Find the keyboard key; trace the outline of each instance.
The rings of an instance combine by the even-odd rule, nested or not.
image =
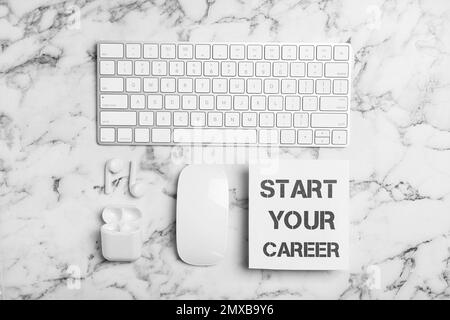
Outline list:
[[[181,111],[179,112],[174,112],[173,114],[173,118],[174,126],[187,126],[188,124],[188,119],[189,117],[188,112]]]
[[[217,110],[231,110],[232,104],[232,97],[229,95],[218,95],[216,99],[216,106]]]
[[[192,112],[191,115],[191,126],[194,127],[204,127],[206,124],[206,114],[203,112]]]
[[[109,92],[122,92],[124,88],[123,85],[123,78],[100,78],[100,91]]]
[[[195,91],[198,93],[209,93],[210,91],[210,81],[209,79],[199,78],[200,79],[195,79]]]
[[[213,127],[219,127],[223,126],[223,114],[219,112],[209,112],[208,115],[208,126]]]
[[[213,55],[213,59],[220,60],[224,60],[228,58],[228,47],[229,46],[225,45],[216,44],[212,46]]]
[[[152,75],[157,76],[163,76],[167,75],[167,62],[165,61],[152,61]]]
[[[140,92],[141,90],[141,79],[139,78],[126,78],[126,91],[129,92]]]
[[[115,71],[115,66],[114,61],[100,61],[100,74],[105,75],[114,75]]]
[[[192,93],[193,91],[193,80],[190,78],[179,78],[178,81],[178,92],[181,93]],[[201,80],[205,80],[207,79],[203,79]]]
[[[331,96],[329,97],[320,97],[320,110],[323,111],[346,111],[348,106],[348,99],[347,97],[339,96]]]
[[[240,124],[240,114],[236,112],[226,112],[225,115],[225,126],[228,127],[238,127]]]
[[[100,57],[103,58],[122,58],[123,56],[123,50],[124,52],[123,44],[108,44],[104,43],[106,44],[100,44]]]
[[[331,60],[332,56],[332,47],[327,45],[318,45],[316,48],[316,59],[320,61],[327,60]]]
[[[301,129],[302,130],[297,130],[297,140],[298,144],[303,145],[311,145],[313,142],[313,131],[309,129],[305,130]]]
[[[262,129],[260,130],[259,131],[259,143],[266,144],[278,144],[279,142],[279,134],[278,130],[268,129]]]
[[[163,96],[161,95],[148,95],[147,100],[147,108],[150,109],[162,109],[163,105]]]
[[[195,55],[196,59],[206,60],[204,59],[210,59],[210,45],[206,44],[199,44],[195,46]]]
[[[299,48],[299,59],[302,60],[314,60],[314,46],[310,45],[300,45]]]
[[[116,95],[109,95],[104,94],[100,95],[100,108],[121,109],[126,109],[128,106],[127,99],[127,95],[120,95],[114,94]]]
[[[157,59],[159,55],[158,45],[156,44],[144,44],[143,47],[143,57],[146,59]]]
[[[296,135],[295,130],[281,130],[280,135],[281,144],[294,144],[296,140]]]
[[[287,77],[288,73],[288,63],[284,62],[274,62],[273,65],[273,76],[278,77]]]
[[[135,61],[135,75],[139,75],[141,76],[146,75],[150,75],[150,63],[147,61]]]
[[[151,136],[152,142],[157,143],[166,143],[171,142],[171,129],[162,129],[154,128],[153,130],[152,128]]]
[[[136,143],[146,143],[150,141],[150,130],[146,128],[137,128],[133,131],[135,132],[134,138]]]
[[[153,112],[140,112],[139,115],[139,124],[143,126],[152,126],[154,122],[153,117]]]
[[[330,135],[330,134],[329,130],[326,130],[319,129],[315,130],[315,137],[329,137]]]
[[[118,136],[117,138],[118,142],[132,142],[132,129],[130,128],[118,128],[117,131]]]
[[[208,62],[204,62],[204,75],[209,77],[214,76],[218,76],[219,74],[219,63],[216,61],[206,61]]]
[[[236,63],[231,61],[227,61],[229,62],[221,62],[221,75],[224,76],[228,77],[232,77],[236,76]]]
[[[238,65],[238,75],[241,77],[249,77],[253,76],[253,63],[251,62],[239,62]]]
[[[239,94],[241,93],[245,93],[245,80],[243,79],[230,79],[230,85],[229,89],[230,93],[235,93]]]
[[[279,111],[283,110],[283,97],[281,96],[269,96],[268,99],[268,110],[273,111]]]
[[[344,79],[337,79],[333,80],[333,94],[348,94],[348,80]]]
[[[298,92],[301,94],[313,94],[314,92],[314,80],[310,79],[300,79],[302,80],[298,80]]]
[[[316,81],[316,94],[322,95],[323,94],[330,94],[331,92],[331,80],[327,79],[319,79],[317,80]]]
[[[262,83],[261,79],[248,79],[247,82],[247,93],[252,94],[257,94],[262,93]]]
[[[117,69],[118,75],[132,75],[132,61],[118,61],[117,64]]]
[[[343,113],[312,113],[311,116],[311,127],[316,128],[343,128],[347,127],[347,114]]]
[[[311,62],[307,64],[307,71],[308,77],[322,77],[323,69],[322,71],[323,67],[322,63],[312,62]]]
[[[266,60],[276,60],[280,59],[280,49],[278,45],[266,45],[264,49],[265,57]]]
[[[318,107],[317,97],[315,96],[304,96],[303,99],[303,110],[306,111],[316,111]]]
[[[276,118],[276,126],[282,128],[287,128],[292,127],[292,117],[291,113],[277,113]]]
[[[180,109],[180,97],[177,95],[166,95],[165,98],[165,106],[164,104],[165,109],[170,110]]]
[[[219,78],[213,78],[212,83],[212,92],[215,93],[227,93],[228,89],[228,83],[227,79]]]
[[[275,123],[275,118],[273,113],[269,113],[263,112],[265,113],[259,113],[259,126],[262,127],[273,127]]]
[[[235,60],[241,60],[245,59],[245,46],[243,45],[230,45],[230,59]]]
[[[130,98],[130,107],[133,109],[144,109],[146,106],[145,99],[145,95],[131,95]]]
[[[284,94],[292,94],[296,93],[296,80],[292,79],[285,79],[281,80],[281,93]]]
[[[100,141],[103,142],[115,142],[115,129],[113,128],[101,128],[100,131]]]
[[[257,110],[266,110],[266,97],[264,96],[251,96],[250,105],[251,105],[251,109],[256,111]]]
[[[187,76],[200,76],[202,73],[202,66],[201,62],[195,61],[188,61],[186,64],[186,72]]]
[[[256,127],[257,125],[257,113],[251,112],[244,112],[242,115],[242,123],[243,127]]]
[[[258,60],[262,59],[263,53],[262,55],[263,47],[260,45],[248,45],[247,48],[247,58],[250,60]]]
[[[175,44],[161,44],[160,49],[160,55],[162,59],[175,59],[176,55],[176,48]]]
[[[333,130],[332,133],[332,144],[337,145],[346,145],[347,143],[347,131],[343,130]]]
[[[214,102],[214,96],[212,95],[203,95],[199,97],[199,109],[204,110],[213,110],[215,105]]]
[[[248,110],[249,106],[249,99],[247,95],[240,95],[238,96],[234,96],[234,101],[233,106],[234,110]]]
[[[265,79],[264,82],[264,93],[269,94],[275,94],[279,93],[279,80],[277,79]]]
[[[141,45],[139,44],[126,44],[126,48],[125,46],[126,52],[126,57],[129,58],[141,58]]]
[[[175,128],[173,131],[175,143],[217,143],[215,144],[228,143],[232,144],[235,143],[256,143],[256,130],[252,129],[183,129],[179,129]]]
[[[171,112],[161,111],[160,112],[156,112],[156,125],[159,126],[170,126],[171,124]]]
[[[169,64],[169,75],[174,76],[180,76],[184,75],[184,62],[180,61],[170,61]]]
[[[337,63],[325,63],[325,77],[341,78],[345,78],[348,77],[349,73],[349,67],[347,63],[344,63],[341,62]]]
[[[143,81],[143,91],[146,92],[151,92],[155,93],[159,91],[159,83],[158,78],[144,78]]]
[[[338,45],[334,46],[334,59],[337,61],[345,61],[349,60],[349,47],[347,46]]]
[[[187,110],[193,110],[197,109],[197,96],[193,95],[183,95],[182,98],[182,109]]]
[[[160,83],[160,91],[163,93],[174,93],[176,90],[176,79],[174,78],[161,78]]]
[[[255,67],[255,75],[258,77],[267,77],[271,75],[271,63],[267,62],[256,62]]]
[[[330,138],[328,137],[315,137],[314,142],[315,140],[315,144],[320,145],[326,145],[330,144]]]
[[[299,128],[307,128],[309,124],[309,115],[306,113],[294,113],[294,127]]]
[[[282,59],[285,60],[293,60],[297,59],[297,47],[294,45],[283,45],[282,48]]]
[[[290,63],[290,73],[291,77],[304,77],[305,75],[305,63],[301,62],[294,62]]]
[[[178,47],[178,58],[181,59],[192,59],[193,57],[193,45],[191,44],[179,44]]]
[[[299,111],[301,107],[301,100],[299,96],[286,96],[285,101],[285,107],[287,111]]]
[[[136,125],[136,112],[129,112],[121,111],[123,112],[107,111],[103,111],[101,112],[100,113],[100,124],[103,125],[107,125],[128,126],[132,126]]]

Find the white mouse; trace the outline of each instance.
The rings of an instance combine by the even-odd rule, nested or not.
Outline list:
[[[228,183],[226,175],[224,171],[220,166],[210,165],[190,165],[183,169],[179,177],[177,193],[176,218],[176,238],[178,254],[183,261],[191,265],[204,266],[217,264],[225,255],[227,244],[228,212]]]

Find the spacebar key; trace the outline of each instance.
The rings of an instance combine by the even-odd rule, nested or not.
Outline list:
[[[248,143],[252,144],[256,143],[256,130],[252,129],[174,129],[174,142],[177,143],[244,143]]]

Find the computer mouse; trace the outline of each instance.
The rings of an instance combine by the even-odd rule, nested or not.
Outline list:
[[[183,169],[179,177],[177,191],[176,218],[176,239],[178,255],[185,263],[198,266],[205,266],[217,264],[225,255],[227,244],[228,212],[228,182],[225,172],[221,166],[213,165],[189,165]]]

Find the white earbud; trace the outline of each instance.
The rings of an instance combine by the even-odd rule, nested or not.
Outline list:
[[[105,194],[110,194],[112,190],[112,185],[111,187],[112,181],[112,174],[116,174],[120,172],[123,168],[124,164],[122,160],[120,159],[111,159],[106,162],[105,166],[105,170],[104,175],[105,173],[104,180],[105,181],[104,190]]]
[[[136,180],[136,166],[134,162],[135,161],[130,161],[129,183],[129,191],[132,196],[138,198],[142,197],[146,191],[143,183],[137,183]]]

